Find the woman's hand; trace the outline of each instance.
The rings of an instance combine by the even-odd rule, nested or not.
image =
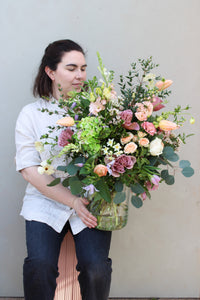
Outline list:
[[[86,205],[89,203],[87,199],[79,197],[78,197],[74,199],[73,203],[73,207],[77,214],[86,226],[90,228],[93,228],[97,226],[97,221],[96,217],[95,217],[87,210]]]

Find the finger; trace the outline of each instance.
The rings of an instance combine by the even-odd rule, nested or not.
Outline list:
[[[85,198],[81,198],[82,203],[86,204],[85,205],[89,204],[89,201]]]
[[[96,227],[97,225],[97,221],[96,217],[95,217],[90,213],[89,212],[87,209],[85,209],[81,211],[80,215],[79,215],[82,220],[87,226]]]

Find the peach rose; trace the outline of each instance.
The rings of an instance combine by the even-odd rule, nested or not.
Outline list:
[[[161,120],[159,123],[159,128],[164,131],[169,131],[174,130],[179,128],[179,127],[176,123],[166,120]]]
[[[127,144],[126,145],[124,148],[124,153],[129,154],[130,153],[134,153],[136,151],[137,147],[137,145],[133,142],[131,142]]]
[[[101,164],[97,165],[94,169],[94,173],[96,173],[99,177],[106,176],[106,175],[108,171],[107,167],[104,165]]]
[[[146,138],[143,138],[139,139],[139,145],[144,147],[148,147],[149,143],[149,140]]]
[[[141,111],[142,112],[136,112],[135,114],[136,118],[140,121],[146,121],[148,116],[147,115],[146,113]]]
[[[74,125],[75,123],[73,118],[71,117],[65,117],[60,119],[55,123],[61,126],[64,126],[69,127]]]
[[[169,87],[174,82],[171,80],[167,80],[163,81],[158,81],[155,85],[160,91],[165,89]]]
[[[145,137],[147,134],[141,131],[138,132],[138,137],[141,138]]]
[[[129,143],[132,139],[133,138],[133,134],[129,132],[128,133],[127,132],[128,136],[124,137],[121,138],[120,141],[122,145]]]
[[[137,135],[133,135],[132,141],[135,142],[139,141],[138,140],[138,136]]]
[[[145,108],[146,112],[148,116],[151,116],[153,112],[153,104],[149,101],[144,101],[143,104]]]

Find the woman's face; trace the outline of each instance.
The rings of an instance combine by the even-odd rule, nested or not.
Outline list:
[[[53,96],[57,99],[61,98],[60,97],[60,93],[58,90],[58,85],[60,85],[62,89],[62,92],[66,98],[68,93],[69,92],[75,90],[79,92],[80,92],[81,88],[82,85],[83,87],[83,81],[87,80],[86,79],[86,67],[87,67],[84,55],[81,52],[77,51],[71,51],[69,52],[65,52],[62,58],[60,63],[58,63],[57,68],[55,71],[49,70],[50,74],[47,73],[52,80],[53,90]]]

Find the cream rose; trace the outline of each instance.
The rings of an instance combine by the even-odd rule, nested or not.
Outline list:
[[[161,139],[159,138],[155,138],[150,144],[150,152],[152,156],[157,156],[161,154],[162,154],[164,146],[164,145]]]

